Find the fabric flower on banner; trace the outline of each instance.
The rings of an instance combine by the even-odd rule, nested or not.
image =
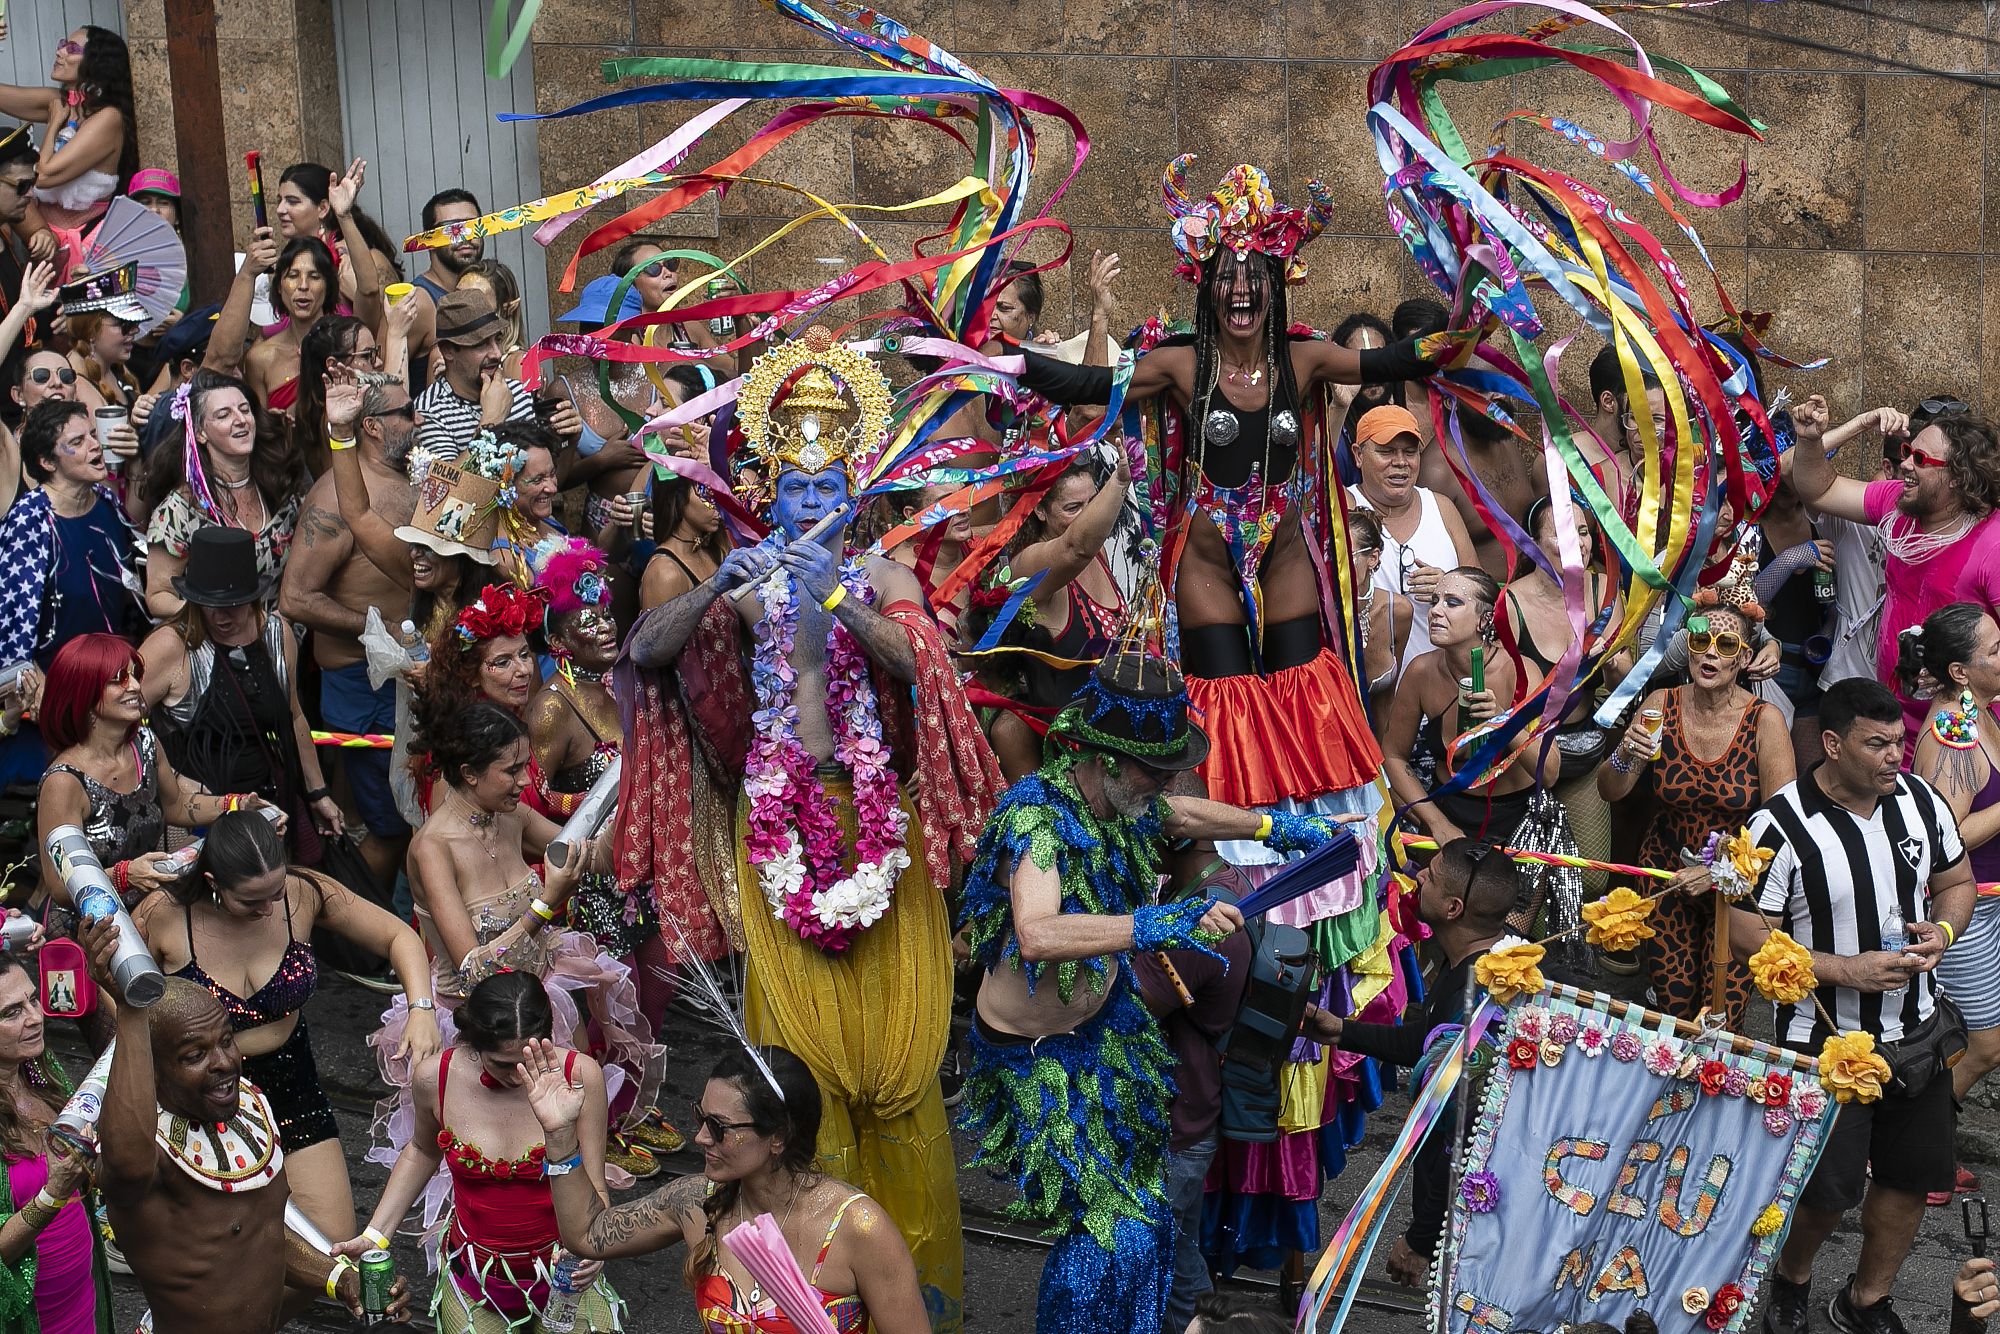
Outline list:
[[[1831,1035],[1825,1040],[1819,1058],[1819,1078],[1838,1103],[1860,1102],[1871,1103],[1881,1098],[1885,1084],[1892,1072],[1886,1060],[1875,1051],[1875,1040],[1871,1034],[1859,1031]]]
[[[1509,1065],[1516,1070],[1532,1069],[1539,1059],[1539,1046],[1533,1041],[1523,1037],[1511,1039],[1506,1048],[1506,1054]]]
[[[1747,1071],[1737,1067],[1730,1067],[1723,1080],[1723,1091],[1727,1096],[1739,1098],[1745,1096],[1751,1086],[1751,1077]]]
[[[1548,1039],[1564,1047],[1577,1039],[1581,1027],[1573,1015],[1563,1014],[1552,1017],[1548,1026]]]
[[[1673,1075],[1679,1067],[1682,1055],[1681,1045],[1672,1038],[1660,1037],[1645,1045],[1643,1049],[1643,1060],[1648,1070],[1657,1075],[1665,1077]]]
[[[1793,1119],[1789,1111],[1781,1107],[1766,1107],[1763,1118],[1766,1130],[1775,1137],[1784,1137],[1792,1131]]]
[[[1766,1206],[1753,1223],[1751,1230],[1753,1236],[1761,1238],[1773,1235],[1783,1226],[1785,1219],[1784,1212],[1775,1202]]]
[[[1817,986],[1809,952],[1784,931],[1773,929],[1748,962],[1753,982],[1763,996],[1780,1004],[1796,1004]]]
[[[1783,1107],[1787,1105],[1792,1095],[1793,1083],[1791,1076],[1780,1073],[1766,1074],[1763,1080],[1763,1088],[1760,1100],[1767,1106],[1776,1107]]]
[[[1742,1306],[1744,1299],[1744,1291],[1739,1285],[1731,1283],[1724,1285],[1716,1291],[1704,1315],[1704,1323],[1708,1329],[1718,1331],[1726,1327]]]
[[[1610,1036],[1601,1028],[1592,1025],[1583,1027],[1578,1033],[1577,1043],[1587,1057],[1595,1058],[1601,1055],[1612,1046]]]
[[[1500,1183],[1496,1176],[1488,1171],[1476,1171],[1466,1175],[1461,1183],[1460,1194],[1467,1209],[1474,1213],[1491,1213],[1496,1209],[1500,1195]]]
[[[1622,1030],[1611,1039],[1610,1050],[1615,1059],[1623,1063],[1630,1063],[1639,1059],[1642,1054],[1642,1044],[1637,1034],[1629,1030]]]
[[[1656,934],[1649,921],[1654,904],[1628,888],[1618,887],[1603,898],[1581,906],[1581,915],[1588,928],[1585,938],[1589,944],[1610,952],[1632,951],[1642,941],[1653,938]]]
[[[1538,966],[1546,954],[1544,948],[1512,937],[1506,937],[1475,962],[1475,978],[1497,1003],[1504,1004],[1522,995],[1537,994],[1546,988],[1546,981]]]
[[[1547,1035],[1547,1011],[1540,1006],[1525,1006],[1516,1012],[1512,1027],[1515,1035],[1539,1042]]]
[[[1825,1109],[1825,1092],[1818,1084],[1806,1083],[1795,1088],[1792,1099],[1791,1111],[1798,1117],[1810,1120],[1817,1120]]]
[[[1711,1097],[1723,1092],[1729,1068],[1724,1062],[1712,1059],[1702,1062],[1697,1080],[1703,1092]]]

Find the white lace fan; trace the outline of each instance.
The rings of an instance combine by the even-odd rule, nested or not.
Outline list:
[[[186,251],[179,236],[171,225],[131,198],[116,197],[86,245],[82,267],[94,275],[109,272],[133,263],[138,267],[132,294],[148,314],[139,331],[143,337],[176,307],[187,276]]]

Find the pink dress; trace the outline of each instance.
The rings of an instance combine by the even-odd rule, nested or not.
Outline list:
[[[70,1200],[40,1233],[35,1249],[36,1269],[34,1295],[41,1334],[96,1334],[97,1320],[90,1216],[80,1200]],[[47,1182],[47,1159],[40,1155],[7,1163],[9,1190],[17,1205],[33,1198]]]

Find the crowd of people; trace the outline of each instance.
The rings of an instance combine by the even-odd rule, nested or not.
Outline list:
[[[438,1273],[428,1308],[451,1331],[619,1329],[622,1309],[603,1262],[678,1246],[704,1329],[793,1329],[726,1237],[768,1214],[834,1329],[958,1331],[968,1319],[952,1108],[977,1163],[1020,1188],[1015,1212],[1054,1240],[1037,1305],[1043,1331],[1289,1329],[1210,1290],[1240,1266],[1278,1271],[1287,1316],[1320,1236],[1319,1203],[1397,1068],[1417,1065],[1434,1027],[1463,1020],[1473,959],[1506,934],[1547,935],[1620,885],[1618,862],[1681,872],[1638,955],[1572,956],[1574,981],[1625,974],[1659,1012],[1744,1028],[1752,1002],[1743,962],[1775,923],[1812,951],[1820,1003],[1778,1007],[1775,1040],[1811,1052],[1837,1024],[1898,1049],[1963,1053],[1875,1104],[1843,1108],[1773,1272],[1766,1330],[1901,1331],[1892,1293],[1923,1212],[1979,1185],[1952,1153],[1955,1110],[2000,1052],[2000,427],[1951,396],[1841,415],[1816,395],[1777,410],[1742,344],[1713,340],[1785,426],[1773,501],[1750,522],[1725,522],[1688,616],[1647,619],[1510,763],[1472,766],[1480,737],[1625,620],[1620,559],[1588,505],[1549,490],[1537,436],[1466,411],[1428,380],[1449,312],[1431,299],[1348,313],[1287,307],[1315,214],[1282,206],[1255,167],[1168,194],[1194,315],[1186,333],[1120,338],[1117,255],[1091,257],[1085,329],[1049,329],[1036,268],[1004,269],[981,351],[1018,360],[1018,399],[975,393],[944,430],[959,464],[1008,481],[867,487],[896,392],[933,368],[806,331],[751,340],[752,316],[659,326],[685,364],[607,379],[523,371],[538,313],[470,225],[491,202],[445,187],[410,221],[450,239],[411,257],[358,204],[367,164],[289,166],[229,285],[152,316],[80,268],[92,227],[123,197],[179,226],[179,181],[138,159],[126,45],[93,26],[60,43],[47,87],[0,87],[0,246],[0,781],[33,786],[37,840],[81,828],[168,985],[151,1007],[128,1004],[115,919],[80,920],[67,867],[45,852],[16,904],[86,951],[102,997],[78,1019],[93,1052],[116,1042],[95,1159],[45,1135],[72,1082],[49,1052],[33,971],[0,952],[4,1316],[65,1333],[108,1328],[107,1247],[138,1277],[156,1330],[270,1331],[318,1293],[358,1306],[358,1257],[416,1228]],[[344,1144],[316,1069],[306,1005],[333,971],[389,997],[372,1044],[389,1088],[370,1145]],[[1664,393],[1606,346],[1588,366],[1584,466],[1628,514],[1672,429]],[[586,332],[664,306],[698,267],[637,236],[553,323]],[[1713,888],[1685,854],[1746,824],[1773,854],[1716,1007]],[[1450,1146],[1437,1135],[1418,1160],[1414,1220],[1386,1259],[1393,1279],[1425,1287],[1444,1231]],[[1313,965],[1304,1029],[1258,1051],[1254,960],[1292,948]],[[1081,433],[1111,400],[1156,418],[1156,452],[1121,433],[1020,469],[1033,404]],[[657,1099],[695,1008],[739,1035],[677,1128]],[[1816,1251],[1857,1205],[1864,1242],[1856,1272],[1813,1288]],[[1266,913],[1236,907],[1304,856],[1318,882]],[[1968,1266],[1956,1288],[1964,1328],[2000,1305],[1990,1266]],[[362,1149],[391,1172],[372,1215],[356,1217],[348,1163]],[[692,1138],[702,1170],[619,1202]],[[620,805],[602,833],[564,827],[613,781]],[[743,379],[731,405],[710,394],[725,359]],[[1511,851],[1569,854],[1585,867],[1516,864]]]

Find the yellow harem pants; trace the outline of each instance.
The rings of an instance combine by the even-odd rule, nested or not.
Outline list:
[[[963,1327],[963,1241],[953,1144],[939,1085],[939,1069],[949,1038],[952,986],[950,923],[944,898],[928,877],[920,826],[907,793],[900,804],[909,818],[907,846],[912,865],[898,879],[889,911],[840,954],[828,954],[806,942],[770,912],[746,853],[747,801],[737,803],[736,844],[746,946],[745,1022],[751,1041],[787,1047],[810,1067],[822,1091],[823,1110],[818,1142],[820,1170],[865,1192],[888,1212],[909,1244],[934,1334],[959,1334]],[[850,849],[856,831],[849,784],[844,778],[821,780],[835,804]]]

